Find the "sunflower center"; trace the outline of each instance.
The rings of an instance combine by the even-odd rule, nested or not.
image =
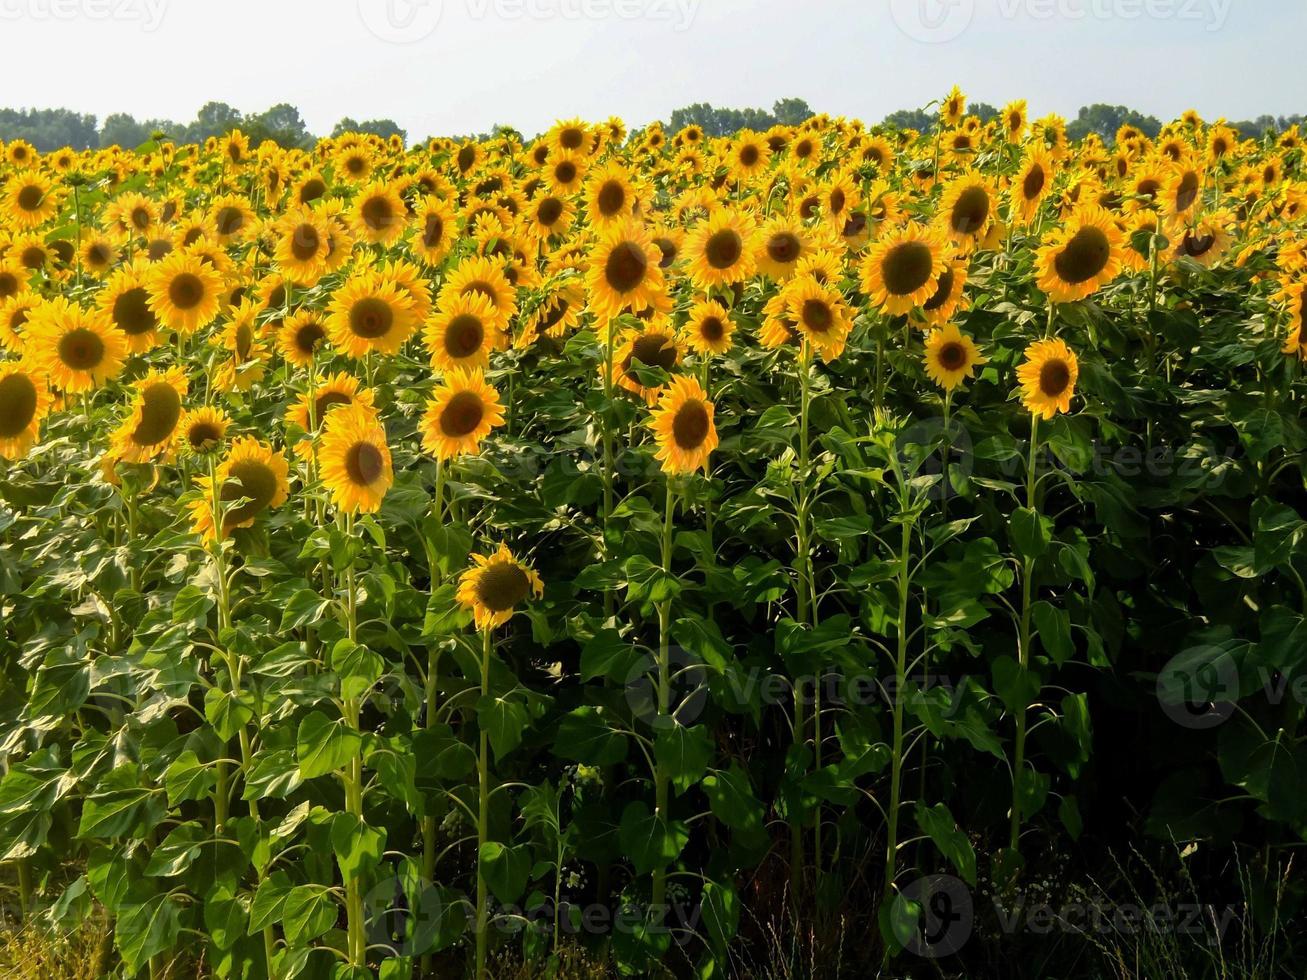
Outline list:
[[[962,369],[967,364],[967,353],[963,344],[956,341],[949,341],[940,346],[936,356],[939,365],[946,370],[955,371]]]
[[[988,192],[983,187],[970,187],[963,191],[952,208],[950,217],[951,227],[956,232],[964,234],[974,233],[983,226],[989,215],[990,202]]]
[[[655,366],[667,371],[674,367],[676,362],[676,349],[670,342],[670,338],[660,333],[642,335],[632,344],[631,360],[640,362],[646,365]]]
[[[1042,393],[1049,397],[1057,397],[1063,394],[1069,385],[1071,376],[1069,366],[1064,360],[1053,358],[1046,361],[1041,367],[1039,375],[1039,386]]]
[[[312,321],[300,325],[296,330],[294,337],[294,344],[299,351],[307,355],[313,353],[325,336],[325,331],[321,324]]]
[[[364,222],[369,229],[373,231],[385,230],[393,222],[394,214],[391,204],[386,198],[378,196],[370,198],[364,202],[361,208],[361,215]]]
[[[934,266],[934,258],[931,248],[923,242],[907,241],[893,246],[885,256],[882,263],[882,274],[889,294],[901,296],[913,293],[929,282]]]
[[[197,275],[187,272],[176,276],[169,285],[169,298],[173,305],[182,310],[189,310],[198,306],[203,299],[205,294],[204,284]]]
[[[842,234],[846,237],[853,237],[861,234],[866,228],[868,223],[868,219],[866,215],[860,212],[853,212],[845,223]]]
[[[459,170],[465,172],[470,169],[475,162],[476,158],[476,151],[474,147],[470,146],[466,146],[461,149],[456,157]]]
[[[555,169],[555,176],[558,181],[564,185],[572,183],[575,179],[577,175],[577,167],[570,161],[561,161]]]
[[[135,207],[130,214],[130,219],[134,227],[140,230],[144,230],[148,228],[151,222],[148,209],[141,207]]]
[[[19,293],[20,282],[17,276],[8,272],[0,271],[0,299],[6,299]]]
[[[366,297],[355,303],[350,312],[350,331],[357,336],[367,339],[383,337],[389,333],[394,323],[394,313],[385,301],[375,297]]]
[[[485,327],[478,316],[464,313],[452,318],[445,331],[444,344],[447,353],[454,358],[466,358],[478,352],[483,346],[485,334]]]
[[[537,219],[543,226],[550,227],[560,219],[564,209],[563,201],[551,196],[543,199],[540,203],[537,210]]]
[[[599,212],[606,217],[616,214],[623,208],[626,198],[625,190],[619,182],[613,181],[607,181],[601,188],[597,196],[597,204]]]
[[[131,437],[134,443],[141,446],[151,446],[164,442],[172,435],[181,416],[182,404],[180,396],[172,385],[162,382],[156,382],[147,387],[142,394],[141,418]]]
[[[299,194],[299,199],[301,203],[309,203],[322,197],[326,191],[325,183],[320,178],[311,178],[302,185]]]
[[[370,486],[384,474],[384,459],[379,449],[370,442],[362,441],[354,444],[345,452],[344,465],[349,479],[358,486]]]
[[[364,172],[367,166],[366,162],[361,156],[351,156],[346,163],[346,170],[352,175],[358,175]]]
[[[298,226],[293,233],[291,243],[291,253],[296,260],[303,262],[313,259],[317,254],[321,246],[321,236],[313,225],[305,223]]]
[[[44,194],[41,187],[34,185],[26,185],[19,192],[17,196],[17,206],[24,211],[35,211],[39,209],[44,198]]]
[[[677,410],[672,423],[672,436],[678,447],[684,450],[694,450],[701,447],[710,430],[711,422],[707,409],[703,402],[695,399],[686,402]]]
[[[1111,256],[1111,247],[1108,237],[1101,229],[1090,226],[1080,229],[1066,244],[1056,257],[1054,264],[1058,276],[1065,282],[1075,285],[1094,279],[1107,265]]]
[[[558,298],[540,321],[538,327],[538,332],[544,332],[553,327],[564,318],[571,306],[566,299]]]
[[[452,396],[442,411],[439,421],[442,434],[446,436],[460,438],[471,434],[479,427],[484,416],[484,406],[481,398],[472,391],[461,391]]]
[[[644,279],[648,265],[648,259],[644,252],[635,242],[623,241],[613,248],[605,265],[605,279],[612,288],[619,292],[628,292],[636,288]]]
[[[1179,211],[1188,211],[1196,201],[1199,190],[1199,181],[1196,173],[1192,171],[1187,171],[1182,178],[1178,187],[1175,202]]]
[[[713,314],[703,318],[699,326],[700,335],[709,342],[718,342],[725,336],[725,326],[721,319]]]
[[[232,465],[229,472],[230,477],[220,492],[220,499],[226,503],[248,497],[248,502],[227,510],[223,525],[228,529],[252,519],[270,503],[276,494],[277,486],[276,476],[267,465],[256,460],[243,460]]]
[[[770,236],[766,246],[768,256],[772,261],[782,264],[789,264],[795,262],[799,258],[802,248],[799,238],[791,232],[783,231]]]
[[[190,446],[195,449],[203,449],[219,441],[222,434],[218,426],[211,422],[202,421],[191,425],[186,435],[187,440]]]
[[[1160,189],[1160,181],[1150,178],[1146,178],[1140,181],[1136,187],[1136,194],[1139,196],[1154,199]]]
[[[1025,200],[1033,201],[1041,194],[1045,186],[1047,179],[1044,167],[1037,163],[1031,166],[1022,183],[1022,193]]]
[[[732,229],[727,228],[721,230],[710,236],[705,246],[705,256],[712,267],[721,270],[729,269],[735,265],[743,254],[743,242],[739,234]]]
[[[1187,233],[1181,245],[1182,254],[1192,257],[1200,257],[1209,251],[1215,243],[1215,236],[1209,235],[1195,236]]]
[[[444,239],[444,219],[438,214],[431,213],[426,216],[422,237],[422,242],[425,247],[432,248],[439,246]]]
[[[346,405],[352,402],[351,396],[340,391],[329,391],[315,398],[315,417],[321,423],[329,409],[337,405]]]
[[[26,249],[21,253],[20,260],[22,265],[29,270],[35,270],[43,268],[47,258],[45,250],[37,245]]]
[[[37,390],[35,385],[26,374],[16,373],[9,375],[0,381],[0,438],[14,438],[24,432],[31,423],[35,415],[37,404]]]
[[[795,145],[794,152],[795,156],[800,159],[805,159],[811,156],[814,151],[814,146],[812,142],[808,140],[803,140]]]
[[[804,302],[801,316],[803,324],[814,333],[823,334],[828,332],[834,324],[834,315],[828,303],[817,299],[809,299]]]
[[[936,292],[924,305],[925,311],[933,311],[941,307],[952,293],[954,278],[953,268],[950,266],[945,268],[938,281]]]
[[[234,339],[235,352],[242,361],[249,357],[253,343],[253,330],[249,323],[242,323],[236,328]]]
[[[746,167],[752,167],[758,164],[760,156],[759,149],[753,145],[747,145],[741,149],[739,156],[740,162]]]
[[[511,609],[527,597],[530,589],[530,581],[524,571],[514,563],[500,561],[487,565],[477,577],[475,591],[479,603],[493,612],[501,612]]]
[[[661,254],[659,265],[660,268],[668,268],[675,260],[679,251],[676,242],[669,238],[664,237],[653,240],[660,250]]]
[[[584,131],[577,127],[570,127],[563,130],[560,136],[560,144],[565,148],[569,150],[575,150],[582,146],[584,138]]]
[[[87,256],[88,263],[94,266],[102,266],[107,264],[110,260],[110,252],[107,246],[100,243],[93,243],[87,250]]]
[[[73,370],[86,371],[96,368],[102,363],[105,353],[104,341],[94,331],[84,328],[76,328],[63,335],[59,342],[59,356],[62,363]]]
[[[148,304],[148,295],[145,287],[136,287],[125,291],[115,299],[112,311],[113,318],[117,326],[128,336],[138,336],[153,330],[157,325],[157,319]]]

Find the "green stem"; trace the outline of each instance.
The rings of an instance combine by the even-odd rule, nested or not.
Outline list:
[[[810,403],[810,361],[805,341],[798,360],[800,391],[799,453],[796,516],[797,549],[795,563],[797,618],[798,624],[806,624],[809,618],[808,569],[809,545],[807,483],[810,460],[810,438],[809,425]],[[790,819],[791,842],[791,899],[798,903],[802,890],[805,848],[803,820]],[[794,740],[800,748],[806,745],[807,735],[806,701],[807,686],[802,677],[794,679]]]
[[[657,603],[659,626],[658,679],[658,713],[656,725],[659,729],[675,722],[670,713],[670,640],[671,600],[667,599]],[[676,500],[674,479],[669,475],[666,481],[666,493],[663,530],[661,544],[661,562],[664,573],[669,577],[672,573],[673,531]],[[655,818],[665,824],[669,821],[669,792],[670,778],[662,761],[655,761]],[[653,870],[651,909],[661,922],[666,896],[666,867],[660,866]]]
[[[476,980],[483,980],[487,975],[488,931],[489,905],[487,884],[481,862],[481,855],[488,838],[489,804],[489,744],[488,731],[483,725],[479,730],[478,777],[478,842],[476,928]],[[483,699],[490,695],[490,662],[492,654],[493,640],[490,627],[482,630],[483,644],[481,663],[481,695]]]
[[[1027,730],[1026,708],[1022,707],[1017,713],[1013,771],[1013,796],[1010,817],[1010,847],[1015,853],[1018,848],[1021,825],[1020,789],[1025,761]],[[1024,674],[1029,665],[1032,636],[1031,623],[1034,562],[1033,558],[1024,558],[1022,564],[1022,604],[1019,625],[1018,650],[1020,671]],[[1027,506],[1038,515],[1036,504],[1036,467],[1039,415],[1032,415],[1032,425],[1026,488]]]
[[[899,560],[898,590],[899,596],[893,713],[893,734],[890,797],[887,815],[887,839],[886,843],[883,902],[893,900],[897,868],[898,830],[904,751],[904,706],[903,693],[905,685],[909,635],[907,627],[907,619],[911,580],[910,562],[912,523],[906,516],[906,499],[902,518]],[[900,492],[906,494],[906,488],[901,487]]]
[[[603,448],[603,505],[600,547],[600,559],[605,562],[608,557],[607,535],[609,522],[614,506],[612,423],[611,415],[613,394],[614,353],[612,343],[612,329],[608,327],[608,336],[605,341],[604,403],[601,410],[600,419]],[[612,616],[615,610],[615,599],[612,589],[604,589],[604,611],[606,619]]]

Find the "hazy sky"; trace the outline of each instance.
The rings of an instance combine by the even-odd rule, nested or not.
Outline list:
[[[113,111],[188,121],[202,102],[219,99],[251,113],[283,100],[299,106],[311,130],[325,133],[343,116],[395,118],[411,136],[482,131],[501,121],[535,134],[559,117],[603,118],[616,113],[637,126],[698,100],[725,106],[770,106],[778,97],[799,96],[820,110],[876,121],[892,110],[923,105],[957,82],[974,98],[997,104],[1025,96],[1035,116],[1051,110],[1070,116],[1085,102],[1124,103],[1169,119],[1192,105],[1208,118],[1307,112],[1307,71],[1303,64],[1307,3],[1291,0],[223,0],[0,0],[0,105],[68,107],[102,117]]]

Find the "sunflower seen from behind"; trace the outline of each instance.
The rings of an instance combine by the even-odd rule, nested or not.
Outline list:
[[[1024,360],[1017,370],[1023,404],[1027,410],[1046,420],[1053,418],[1058,412],[1069,412],[1079,373],[1077,357],[1062,340],[1054,338],[1037,341],[1027,347]]]
[[[535,572],[517,559],[504,544],[493,555],[472,555],[472,566],[461,575],[455,601],[472,612],[477,629],[482,630],[493,629],[507,622],[518,606],[533,596],[539,598],[543,593],[543,582]]]
[[[707,470],[711,454],[720,444],[714,418],[714,407],[696,378],[679,376],[671,379],[662,391],[648,423],[657,444],[655,455],[664,473],[671,475],[691,473],[697,470]]]
[[[376,513],[393,481],[392,459],[386,440],[384,427],[374,411],[362,405],[354,404],[330,412],[324,421],[317,451],[318,468],[323,482],[330,493],[333,504],[341,513]]]

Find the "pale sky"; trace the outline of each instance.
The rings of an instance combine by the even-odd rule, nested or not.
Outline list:
[[[340,117],[393,117],[413,138],[482,131],[501,121],[534,135],[561,117],[605,118],[613,113],[638,126],[699,100],[730,107],[769,107],[778,98],[797,95],[821,111],[879,121],[888,111],[924,105],[957,81],[972,98],[998,105],[1016,97],[1028,98],[1033,116],[1054,110],[1071,118],[1082,103],[1123,103],[1169,120],[1191,106],[1210,119],[1307,112],[1307,70],[1303,64],[1307,6],[1300,0],[223,0],[0,0],[0,105],[70,108],[102,117],[113,111],[188,121],[203,102],[217,99],[254,113],[282,100],[297,105],[313,133],[327,133]]]

